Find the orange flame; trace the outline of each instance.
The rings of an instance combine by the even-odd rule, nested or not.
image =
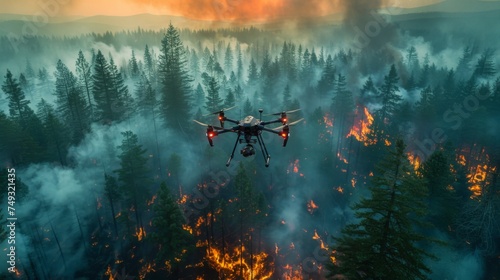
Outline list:
[[[148,205],[149,207],[150,205],[154,204],[155,201],[157,197],[156,193],[149,202],[148,200],[147,206]]]
[[[483,187],[490,184],[487,181],[487,177],[489,173],[494,172],[496,171],[496,167],[489,167],[488,165],[484,164],[485,165],[478,164],[476,168],[472,167],[471,169],[471,173],[467,175],[468,181],[471,185],[470,185],[469,189],[472,193],[471,198],[476,198],[481,196],[483,192]]]
[[[138,227],[140,228],[136,229],[136,232],[134,236],[136,236],[139,242],[140,241],[145,237],[146,237],[146,232],[143,227]]]
[[[316,203],[312,200],[310,200],[307,204],[307,211],[311,214],[313,214],[315,210],[319,208]]]
[[[141,268],[139,272],[139,279],[147,279],[147,274],[157,271],[155,269],[154,270],[155,264],[148,263]]]
[[[371,127],[373,123],[374,119],[366,107],[363,108],[364,115],[361,115],[361,120],[358,113],[358,109],[356,109],[356,119],[353,126],[350,131],[346,137],[347,138],[351,136],[355,137],[358,141],[363,143],[366,146],[368,146],[376,144],[376,140],[368,138],[372,131]]]
[[[410,153],[408,153],[407,156],[410,163],[413,167],[416,172],[420,167],[421,165],[421,159],[417,156]]]
[[[206,258],[208,259],[211,266],[227,279],[234,279],[238,278],[247,279],[271,279],[273,273],[272,266],[268,260],[268,256],[267,253],[263,252],[256,254],[250,254],[246,252],[246,248],[243,246],[237,246],[233,248],[231,252],[227,252],[223,255],[214,245],[213,247],[207,248]],[[249,263],[251,258],[251,266]]]
[[[105,273],[106,276],[109,276],[109,279],[107,280],[115,280],[113,271],[112,271],[110,266],[108,265],[107,269]]]

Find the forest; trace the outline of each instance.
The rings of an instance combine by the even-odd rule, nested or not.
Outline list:
[[[423,33],[417,24],[377,15],[376,37],[369,28],[363,35],[340,25],[306,27],[286,32],[249,27],[226,29],[179,29],[167,22],[161,32],[139,28],[121,32],[91,33],[61,37],[38,35],[16,38],[0,36],[0,181],[3,187],[9,180],[9,169],[16,169],[16,266],[14,274],[2,269],[0,277],[18,279],[473,279],[499,279],[500,275],[500,137],[500,89],[498,35],[487,39],[475,33],[441,28]],[[204,129],[192,120],[218,125],[217,117],[208,113],[237,106],[225,115],[238,120],[264,109],[262,119],[274,119],[269,114],[301,108],[289,118],[304,121],[290,128],[290,140],[284,149],[279,135],[262,134],[272,159],[268,168],[258,150],[254,157],[244,158],[238,153],[229,167],[225,166],[237,135],[216,136],[213,148],[208,145]],[[7,248],[7,189],[1,188],[1,248]],[[369,13],[357,24],[363,26],[374,22]]]

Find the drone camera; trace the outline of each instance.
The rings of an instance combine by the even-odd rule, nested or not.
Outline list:
[[[255,150],[253,146],[249,144],[245,146],[240,152],[244,157],[248,157],[253,155],[255,154]]]

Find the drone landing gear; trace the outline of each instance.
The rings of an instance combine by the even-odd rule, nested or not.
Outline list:
[[[265,162],[265,166],[268,167],[269,165],[270,160],[270,156],[268,152],[264,142],[261,135],[259,133],[257,136],[257,140],[260,146],[262,153],[264,157]]]
[[[226,164],[227,168],[230,164],[230,163],[234,156],[234,153],[238,143],[241,136],[241,135],[242,134],[238,133],[238,137],[237,138],[231,154],[231,155]]]
[[[270,156],[268,152],[264,142],[260,133],[257,137],[257,142],[258,142],[265,160],[265,166],[268,167],[270,163]],[[255,154],[252,145],[248,144],[242,151],[242,156],[247,157]],[[236,149],[237,145],[240,141],[241,134],[238,133],[238,137],[237,138],[231,154],[227,162],[226,161],[226,166],[229,166],[231,162],[234,157],[234,153]]]

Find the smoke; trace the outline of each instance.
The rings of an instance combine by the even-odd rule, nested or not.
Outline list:
[[[220,1],[206,0],[199,1],[195,0],[168,2],[157,0],[133,0],[139,3],[148,4],[159,7],[165,7],[173,14],[180,15],[191,18],[207,20],[218,20],[238,22],[263,21],[286,19],[295,19],[322,16],[328,15],[339,11],[340,0],[325,1],[319,0],[308,1],[292,0],[275,0],[271,1],[253,0],[248,1],[236,0],[224,0]]]

